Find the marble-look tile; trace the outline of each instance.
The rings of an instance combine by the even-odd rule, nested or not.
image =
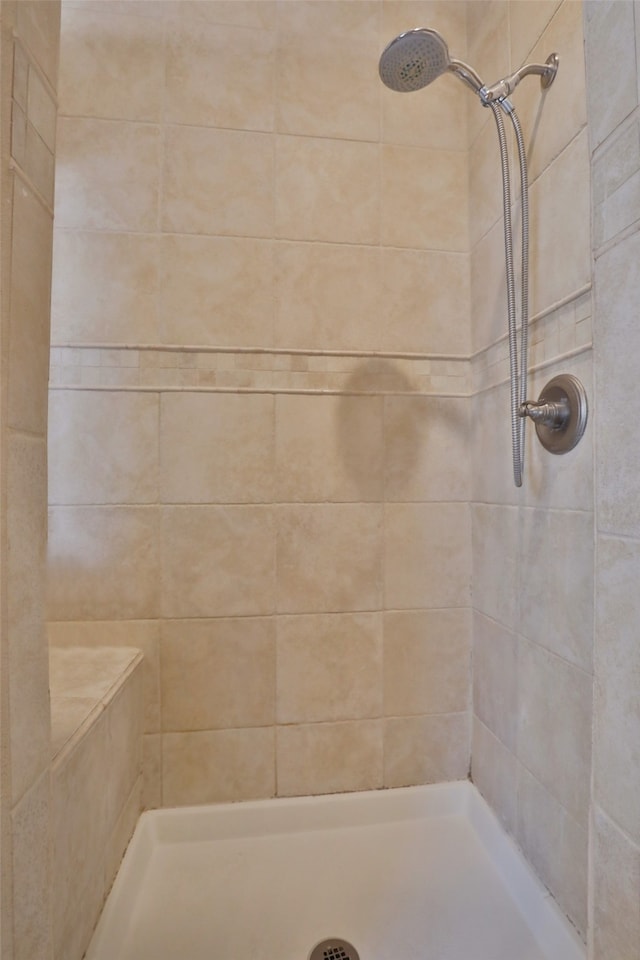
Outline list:
[[[472,508],[473,594],[474,605],[477,610],[499,622],[506,628],[517,629],[518,573],[518,510],[512,507],[475,504]]]
[[[274,479],[275,414],[273,397],[265,394],[165,393],[160,400],[160,494],[162,503],[260,503],[273,501]]]
[[[467,609],[388,612],[384,614],[384,713],[386,717],[401,717],[411,715],[440,714],[460,712],[468,708],[470,697],[470,618]]]
[[[399,787],[425,783],[454,781],[468,778],[470,764],[469,713],[453,713],[434,716],[399,718],[389,718],[384,721],[384,787]]]
[[[590,163],[588,138],[586,127],[545,170],[532,186],[530,194],[530,292],[532,316],[585,286],[591,279],[591,256]]]
[[[63,115],[139,121],[160,121],[162,117],[164,82],[164,30],[162,20],[131,15],[125,11],[131,4],[123,4],[119,10],[114,3],[99,3],[92,10],[88,4],[76,5],[64,3],[62,7],[60,70],[58,93],[60,111]]]
[[[413,397],[389,397],[384,400],[385,459],[384,491],[386,501],[467,501],[469,497],[469,401],[461,398]]]
[[[240,619],[165,621],[162,626],[161,653],[161,682],[162,728],[166,732],[208,730],[222,728],[243,728],[272,725],[275,721],[276,677],[276,628],[274,619],[245,617]]]
[[[162,593],[161,600],[162,616],[169,618],[202,617],[267,614],[274,612],[276,529],[272,507],[258,505],[190,506],[164,507],[162,513],[161,556]]]
[[[6,708],[10,719],[9,738],[11,749],[11,795],[14,803],[19,799],[46,767],[49,757],[50,722],[48,680],[48,654],[44,624],[43,598],[45,586],[46,524],[46,450],[42,439],[9,430],[5,445],[5,547],[3,555],[3,573],[6,592],[5,615],[5,680],[8,697]]]
[[[638,104],[638,95],[635,54],[634,4],[628,0],[617,2],[594,3],[591,8],[592,15],[585,18],[585,48],[587,71],[587,92],[591,142],[594,147],[598,146]],[[626,64],[624,69],[611,69],[611,64]]]
[[[526,767],[582,827],[586,828],[590,797],[591,765],[592,677],[559,657],[521,638],[518,653],[518,697],[519,705],[517,743],[517,757]],[[551,742],[554,750],[548,749]]]
[[[604,533],[622,534],[634,537],[640,536],[640,518],[637,506],[640,489],[640,474],[630,453],[637,441],[638,431],[634,424],[629,422],[628,411],[634,405],[639,389],[635,357],[637,340],[634,312],[640,288],[636,271],[628,268],[640,254],[640,234],[636,233],[622,243],[618,244],[595,262],[595,308],[597,348],[594,358],[596,391],[595,404],[599,414],[596,429],[596,491],[599,530]]]
[[[466,153],[391,145],[383,145],[381,153],[381,242],[387,246],[394,247],[466,252],[469,244],[468,227]]]
[[[383,452],[382,399],[378,397],[334,396],[299,396],[279,395],[276,399],[276,499],[280,502],[365,501],[380,501],[383,497]]]
[[[518,770],[518,820],[516,832],[517,841],[536,871],[584,939],[587,931],[588,833],[587,822],[578,822],[569,815],[553,794],[549,792],[520,764]]]
[[[513,835],[516,829],[517,793],[517,761],[515,755],[504,746],[478,718],[474,716],[473,721],[471,756],[471,779],[496,814],[506,830]]]
[[[377,348],[386,350],[467,355],[470,348],[470,323],[469,258],[468,253],[441,252],[436,249],[417,250],[386,247],[382,249],[380,306],[381,320],[375,332]]]
[[[637,628],[640,605],[637,586],[640,567],[640,545],[635,541],[599,536],[597,546],[595,675],[594,694],[594,799],[616,822],[636,844],[640,844],[640,811],[636,799],[640,784],[640,775],[636,747],[640,733],[640,705],[638,697],[638,686],[640,682],[640,653],[637,640]]]
[[[53,506],[49,514],[48,589],[48,615],[53,620],[149,619],[157,616],[160,595],[158,546],[159,518],[157,509],[152,506],[71,506],[59,507]]]
[[[94,230],[149,232],[157,228],[160,182],[160,128],[155,125],[120,121],[60,117],[58,125],[58,137],[56,155],[56,220],[59,227]]]
[[[275,258],[276,272],[275,344],[280,347],[299,349],[361,350],[365,347],[379,349],[378,325],[373,319],[381,316],[380,297],[380,250],[374,246],[361,246],[345,243],[279,242],[276,247]]]
[[[473,661],[473,701],[474,713],[491,732],[510,752],[515,752],[517,728],[517,637],[503,626],[478,612],[474,612]]]
[[[355,4],[341,0],[335,2],[299,0],[301,2],[280,4],[278,8],[277,105],[278,131],[294,135],[378,141],[379,133],[379,83],[376,73],[378,51],[378,4],[369,0]],[[313,37],[313,55],[309,55],[309,37]]]
[[[282,505],[277,510],[277,608],[280,613],[330,612],[380,609],[382,600],[382,507],[374,504],[319,504],[297,505]]]
[[[95,232],[57,229],[54,234],[53,267],[51,314],[52,342],[131,343],[131,323],[135,316],[135,340],[144,343],[154,343],[158,335],[158,313],[156,303],[159,281],[158,242],[155,237],[136,234]],[[64,205],[60,200],[58,209]]]
[[[52,889],[52,868],[50,856],[50,777],[48,769],[28,791],[11,814],[14,947],[14,960],[32,960],[51,956],[50,894]]]
[[[333,723],[321,723],[281,726],[277,730],[277,787],[279,796],[297,796],[374,789],[382,787],[382,729],[380,720],[358,720]]]
[[[15,177],[13,189],[13,228],[11,238],[11,298],[6,349],[9,361],[7,369],[8,393],[8,422],[12,427],[42,436],[46,432],[47,412],[48,350],[52,253],[52,232],[51,217],[31,190]]]
[[[274,728],[260,728],[164,734],[162,738],[163,806],[174,806],[234,801],[272,797],[275,793],[275,741]]]
[[[271,240],[238,237],[176,236],[164,234],[161,239],[158,309],[159,343],[244,347],[272,346],[275,312],[276,272],[275,249]]]
[[[166,66],[165,117],[167,122],[198,126],[266,131],[274,130],[275,98],[275,32],[248,28],[242,26],[207,23],[200,19],[186,17],[177,21],[167,33]]]
[[[357,244],[376,244],[379,239],[380,200],[379,195],[379,160],[377,144],[335,139],[278,136],[276,147],[276,234],[279,238],[293,240],[339,242]]]
[[[167,126],[165,132],[163,196],[161,225],[163,232],[254,237],[272,237],[274,228],[274,152],[270,136],[264,133],[188,126]]]
[[[379,614],[331,614],[279,617],[277,629],[277,719],[279,724],[291,724],[375,718],[380,716],[382,704],[382,626]]]
[[[632,842],[604,812],[596,806],[593,811],[592,826],[592,858],[593,888],[592,892],[593,912],[590,933],[590,956],[595,960],[609,960],[614,957],[636,960],[640,955],[640,848]]]
[[[385,604],[388,609],[465,606],[469,603],[471,575],[470,552],[470,518],[467,504],[442,502],[421,504],[385,504]]]
[[[76,505],[158,503],[158,428],[159,402],[157,394],[110,391],[70,391],[52,391],[49,404],[49,503]]]
[[[518,597],[520,609],[520,630],[529,639],[545,647],[589,673],[593,670],[593,566],[594,522],[592,512],[537,510],[523,509],[520,514],[520,544]]]

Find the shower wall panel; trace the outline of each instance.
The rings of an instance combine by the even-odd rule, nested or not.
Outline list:
[[[0,446],[2,450],[0,556],[2,616],[0,630],[0,863],[0,956],[5,960],[28,960],[36,956],[52,956],[50,837],[50,721],[48,675],[48,649],[44,619],[46,533],[47,393],[50,288],[53,227],[53,182],[60,3],[0,2],[0,394]]]
[[[436,2],[183,2],[104,5],[69,1],[63,6],[60,147],[57,179],[50,435],[50,635],[53,643],[135,644],[145,651],[147,806],[394,786],[467,777],[470,740],[469,279],[465,89],[446,76],[439,97],[403,98],[381,87],[377,75],[378,53],[393,35],[421,18],[456,39],[456,52],[465,55],[465,5]]]
[[[597,960],[613,956],[634,956],[640,936],[640,821],[636,802],[640,781],[637,745],[640,729],[639,696],[640,670],[637,585],[640,560],[638,510],[638,426],[628,412],[633,409],[638,388],[638,336],[635,321],[638,292],[637,266],[639,251],[640,104],[637,63],[640,35],[639,12],[636,3],[585,4],[585,24],[592,175],[595,275],[596,400],[598,408],[596,490],[596,620],[594,710],[594,750],[590,956]]]
[[[578,447],[558,458],[541,448],[529,423],[523,487],[517,490],[512,481],[503,238],[497,139],[491,114],[470,103],[470,207],[474,434],[472,508],[474,638],[472,777],[583,937],[587,929],[587,858],[589,821],[593,648],[593,423]],[[490,78],[517,69],[524,61],[544,61],[551,52],[559,52],[561,69],[546,94],[532,77],[521,84],[511,98],[522,120],[528,150],[531,214],[531,316],[528,397],[536,400],[544,384],[560,371],[576,374],[592,398],[589,169],[581,3],[566,0],[560,3],[472,3],[468,5],[469,60]],[[520,225],[518,194],[514,186],[514,224]]]

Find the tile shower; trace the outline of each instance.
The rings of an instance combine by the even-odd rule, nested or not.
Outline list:
[[[522,88],[517,103],[532,141],[534,395],[554,372],[578,374],[592,398],[591,343],[590,148],[596,165],[638,106],[635,70],[630,70],[620,98],[590,95],[588,137],[580,3],[530,3],[64,4],[52,320],[50,448],[51,641],[133,645],[145,651],[145,803],[149,805],[366,788],[466,777],[471,756],[473,777],[576,926],[586,935],[593,652],[593,422],[577,451],[555,463],[530,441],[524,495],[509,486],[508,437],[501,428],[506,401],[499,215],[495,147],[486,114],[446,77],[437,97],[398,98],[378,87],[374,69],[383,42],[419,20],[451,37],[452,50],[491,77],[552,48],[562,56],[557,84],[540,106],[539,91]],[[609,890],[619,863],[637,872],[637,828],[603,778],[603,751],[616,769],[619,723],[602,700],[613,669],[596,645],[596,851],[594,957],[633,929],[633,909],[620,926]],[[633,570],[633,531],[606,511],[617,484],[600,474],[596,491],[601,537],[596,583],[599,630],[611,630],[606,602],[616,561]],[[634,5],[586,5],[587,50],[598,78],[601,35],[634,60]],[[623,224],[614,206],[627,179],[601,187],[594,174],[594,204],[609,215],[598,270],[624,256],[633,219]],[[600,310],[614,309],[619,287],[612,286]],[[597,401],[613,403],[600,378]],[[221,675],[242,680],[231,692]]]
[[[375,70],[381,45],[419,15],[415,4],[291,4],[63,5],[53,293],[50,422],[50,612],[53,642],[108,642],[112,634],[148,644],[147,689],[155,708],[145,730],[146,804],[169,805],[396,786],[466,777],[470,765],[472,605],[476,639],[474,777],[491,799],[583,932],[586,927],[586,876],[581,869],[564,876],[554,859],[582,863],[586,857],[590,698],[589,541],[592,536],[591,488],[584,482],[580,510],[550,482],[558,474],[568,489],[590,472],[589,440],[559,469],[531,448],[533,480],[520,507],[508,481],[482,469],[492,443],[499,463],[506,430],[469,431],[475,407],[504,405],[500,200],[492,119],[448,76],[441,92],[403,98],[379,88]],[[534,367],[571,354],[574,371],[589,379],[589,174],[579,5],[567,2],[532,24],[496,4],[464,5],[426,2],[418,17],[457,41],[460,52],[496,75],[540,46],[563,50],[563,70],[543,106],[532,164]],[[563,596],[532,608],[543,583],[520,584],[526,552],[545,551],[555,538],[573,543],[587,567],[575,577],[575,607],[587,613],[556,636],[550,625]],[[553,690],[566,736],[557,757],[547,758],[541,687],[559,655],[562,673]],[[562,233],[577,238],[562,276],[554,269]],[[525,123],[541,108],[534,83],[521,96]],[[537,839],[549,812],[566,845]],[[561,553],[544,567],[552,581],[565,567]],[[577,207],[564,187],[577,179],[584,184]],[[115,80],[105,80],[104,64],[121,64]],[[314,57],[301,55],[313,38]],[[566,656],[579,643],[582,657]]]

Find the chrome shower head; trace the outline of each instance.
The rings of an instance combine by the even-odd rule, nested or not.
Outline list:
[[[400,92],[416,91],[426,86],[448,70],[455,71],[476,93],[483,87],[483,83],[473,69],[463,62],[450,58],[447,44],[441,35],[435,31],[427,28],[419,28],[403,33],[390,42],[381,55],[379,65],[379,75],[385,85],[391,89]]]
[[[429,84],[449,68],[450,60],[448,49],[445,41],[437,32],[424,28],[419,28],[401,34],[389,43],[381,55],[379,65],[379,74],[382,80],[390,89],[401,92],[415,91]]]

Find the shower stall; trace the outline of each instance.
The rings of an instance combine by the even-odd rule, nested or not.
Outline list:
[[[511,95],[527,140],[531,226],[529,398],[558,373],[570,373],[593,395],[591,344],[590,150],[598,161],[615,126],[597,94],[584,90],[583,7],[577,3],[300,3],[62,3],[49,416],[49,623],[51,643],[59,647],[131,645],[145,653],[144,808],[175,807],[373,791],[471,779],[583,939],[616,909],[601,898],[588,914],[587,851],[595,848],[602,891],[611,879],[603,838],[614,837],[622,860],[635,829],[613,799],[591,794],[594,562],[593,429],[564,457],[551,457],[529,432],[523,488],[512,484],[500,162],[493,118],[448,70],[424,93],[401,98],[378,83],[378,56],[389,38],[426,24],[485,77],[512,77],[520,65],[558,53],[561,67],[548,93],[529,79]],[[626,3],[584,13],[588,31],[630,37]],[[106,890],[83,886],[82,908],[98,911]],[[75,897],[73,869],[53,897]],[[613,257],[611,219],[598,243]],[[625,99],[608,97],[618,125]],[[521,227],[517,202],[511,211],[517,241]],[[623,755],[607,742],[609,763]],[[596,725],[601,751],[608,728]],[[55,953],[66,957],[62,934]]]

